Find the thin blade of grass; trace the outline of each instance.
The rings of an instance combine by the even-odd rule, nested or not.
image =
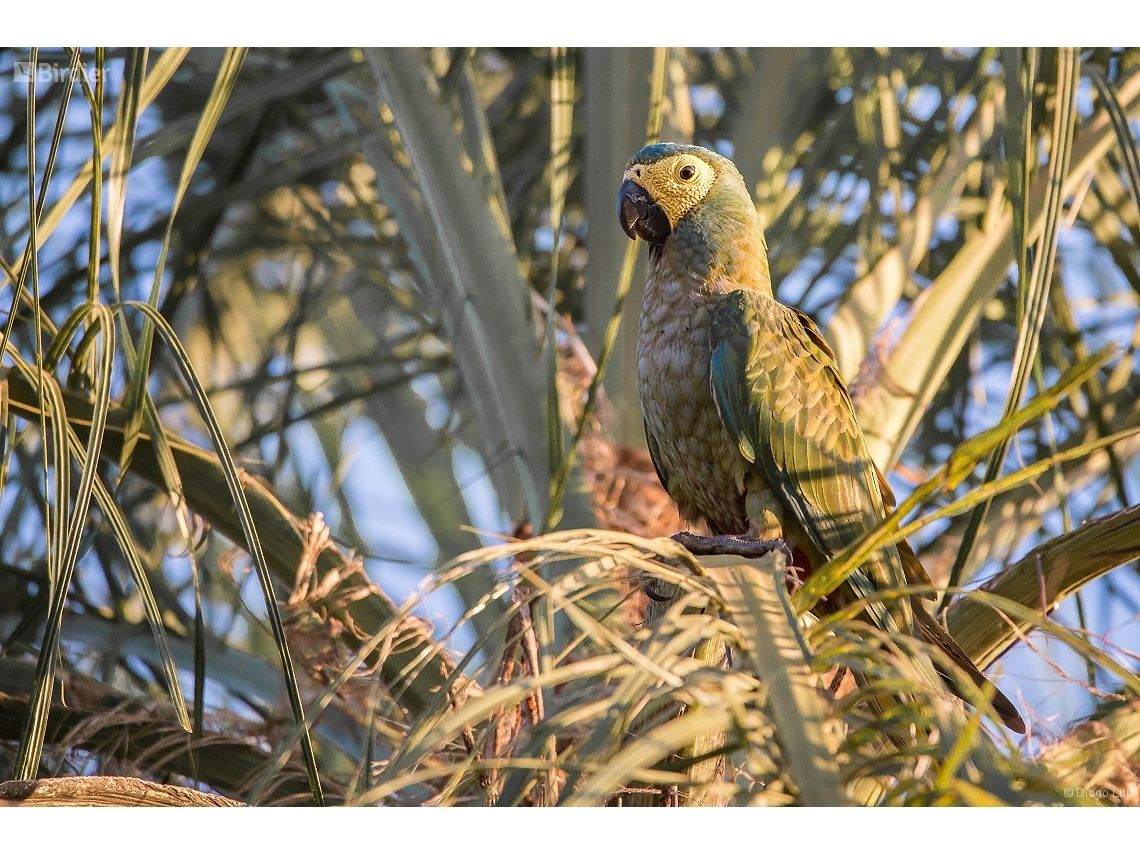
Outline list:
[[[35,676],[22,728],[12,772],[13,780],[31,780],[37,777],[54,687],[60,630],[71,575],[64,572],[63,560],[66,540],[63,523],[67,515],[70,464],[66,435],[66,417],[62,396],[55,379],[38,368],[31,369],[39,374],[41,425],[46,477],[49,466],[54,466],[55,482],[54,504],[47,529],[48,541],[49,606],[46,624],[36,665]]]
[[[64,130],[66,116],[72,93],[72,86],[67,86],[62,94],[47,160],[45,165],[44,176],[41,186],[37,206],[37,217],[42,217],[46,199],[47,189],[54,171],[54,167]],[[75,79],[79,72],[81,58],[77,49],[72,55],[69,69],[70,79]],[[86,80],[85,74],[81,79]]]
[[[548,510],[549,527],[556,525],[562,509],[554,503],[557,485],[553,475],[558,471],[565,453],[564,430],[557,384],[558,369],[557,318],[557,279],[560,254],[559,248],[562,232],[562,216],[569,177],[570,150],[574,99],[574,79],[573,66],[566,48],[552,48],[553,70],[551,80],[550,225],[553,233],[546,317],[547,382],[546,408],[549,468],[552,478],[549,488],[551,501]]]
[[[95,479],[94,494],[101,511],[112,531],[129,568],[141,601],[159,653],[162,671],[167,685],[178,723],[183,730],[191,732],[192,728],[178,674],[176,661],[171,651],[160,606],[155,597],[133,537],[118,505],[110,493],[100,480]]]
[[[30,271],[35,363],[35,368],[29,376],[33,376],[41,406],[39,411],[42,442],[44,512],[49,589],[49,596],[53,601],[59,594],[62,560],[66,547],[65,522],[70,491],[70,467],[62,429],[55,425],[49,435],[46,407],[47,395],[51,392],[52,411],[59,415],[63,412],[63,403],[53,379],[45,380],[43,342],[44,316],[41,307],[39,288],[37,231],[39,221],[36,187],[36,133],[36,75],[29,75],[26,113],[27,131],[26,135],[29,225],[26,270]],[[29,715],[46,715],[44,701],[35,707],[29,706]],[[30,67],[37,67],[38,49],[32,48],[30,52]],[[50,472],[54,464],[54,496],[52,502],[46,499],[53,494],[49,485]],[[9,324],[13,321],[20,289],[16,288]],[[38,767],[39,748],[37,745],[35,763]],[[8,349],[10,339],[6,337],[4,344]]]
[[[217,453],[262,590],[268,616],[281,661],[294,721],[302,728],[301,742],[314,801],[323,806],[324,800],[311,740],[305,723],[305,713],[273,585],[253,516],[242,487],[242,482],[208,397],[186,352],[174,331],[158,311],[147,303],[129,301],[121,305],[136,309],[148,317],[165,344],[171,351],[176,365],[188,387],[197,410],[205,423]]]
[[[104,305],[88,303],[78,308],[72,316],[89,323],[89,336],[94,329],[99,331],[99,345],[97,350],[92,425],[88,437],[86,453],[82,459],[79,486],[74,501],[66,534],[62,571],[69,579],[79,555],[80,544],[86,523],[90,500],[97,473],[97,469],[110,400],[110,383],[113,371],[113,360],[115,348],[114,320],[109,310]],[[57,416],[65,418],[61,409]]]
[[[1013,220],[1012,230],[1018,274],[1019,306],[1023,290],[1028,288],[1029,199],[1028,192],[1036,153],[1032,140],[1034,94],[1037,65],[1037,48],[1009,48],[1004,51],[1003,62],[1006,82],[1005,121],[1005,136],[1007,195],[1011,203]]]
[[[1057,52],[1057,77],[1048,185],[1044,205],[1044,228],[1036,246],[1031,274],[1027,276],[1025,266],[1028,236],[1027,194],[1021,186],[1021,204],[1014,209],[1021,211],[1021,233],[1016,237],[1019,256],[1018,336],[1013,358],[1013,374],[1002,417],[1010,415],[1020,407],[1037,350],[1057,253],[1058,234],[1065,197],[1063,183],[1068,173],[1075,126],[1075,101],[1080,69],[1078,53],[1075,48],[1060,48]],[[948,588],[957,587],[989,507],[988,501],[976,506],[965,532],[949,577]],[[982,484],[993,481],[1003,468],[1012,436],[999,443],[988,460]],[[1034,152],[1026,139],[1023,179],[1028,187],[1029,154]],[[943,610],[949,600],[944,596],[938,607]],[[1014,173],[1019,163],[1009,167]],[[1033,76],[1030,71],[1028,83],[1032,84]]]
[[[162,426],[155,404],[148,389],[144,386],[142,405],[143,425],[148,434],[162,484],[175,515],[181,537],[186,547],[195,599],[194,632],[194,705],[193,736],[194,746],[192,762],[197,770],[198,746],[204,732],[204,697],[206,666],[205,647],[205,630],[201,599],[201,587],[189,506],[186,501],[182,480],[165,430]],[[129,337],[125,334],[123,344],[129,373],[137,370],[138,356]],[[125,319],[120,315],[123,330],[128,329]],[[120,469],[119,479],[126,473]]]
[[[553,479],[550,513],[560,506],[569,476],[574,464],[579,446],[596,405],[599,391],[617,339],[625,300],[629,292],[638,249],[637,241],[630,241],[626,248],[616,292],[614,310],[607,324],[602,347],[597,362],[597,368],[588,388],[586,400],[574,436],[558,470]],[[647,122],[646,145],[656,142],[660,132],[668,53],[668,48],[655,48],[649,116]],[[549,514],[540,533],[545,533],[553,526]]]
[[[1000,494],[1035,480],[1047,472],[1063,463],[1085,457],[1094,452],[1136,435],[1140,430],[1139,425],[1108,436],[1100,437],[1056,453],[976,489],[959,499],[941,507],[935,511],[900,528],[892,542],[908,537],[933,521],[954,516],[987,501]]]
[[[205,629],[201,598],[201,587],[190,512],[185,496],[182,480],[165,430],[161,424],[156,406],[148,390],[144,386],[142,406],[144,427],[148,433],[162,483],[175,514],[180,536],[185,544],[189,561],[195,601],[194,630],[194,720],[193,725],[194,751],[193,763],[196,770],[198,761],[198,744],[204,733],[204,698],[206,663],[205,654]],[[137,365],[137,355],[130,340],[127,336],[123,342],[129,368]]]
[[[144,390],[143,411],[145,428],[152,440],[152,445],[169,501],[174,509],[180,535],[186,547],[194,593],[195,608],[194,623],[194,706],[193,710],[194,764],[197,770],[198,743],[204,735],[204,697],[206,674],[205,642],[206,634],[202,604],[200,573],[196,556],[190,511],[186,501],[182,481],[164,429],[161,424],[154,402],[148,390]]]
[[[372,788],[372,770],[375,758],[376,740],[376,716],[382,682],[376,678],[374,691],[370,693],[364,724],[365,737],[364,744],[360,753],[360,760],[346,791],[345,798],[346,803],[352,803],[362,787],[366,790]]]
[[[1097,64],[1089,63],[1083,66],[1099,95],[1104,109],[1108,112],[1117,139],[1122,161],[1129,179],[1129,187],[1137,212],[1140,213],[1140,145],[1130,129],[1129,123],[1120,102],[1118,89]]]
[[[14,445],[14,424],[10,419],[14,416],[9,410],[9,387],[7,375],[0,377],[0,495],[2,495],[7,481],[12,449]]]
[[[554,47],[552,51],[550,173],[550,224],[552,239],[545,336],[547,376],[546,421],[548,454],[549,492],[544,531],[557,525],[562,516],[562,491],[565,485],[558,482],[565,453],[565,434],[558,388],[558,361],[557,282],[562,232],[562,217],[568,185],[574,97],[573,65],[565,48]],[[543,596],[535,604],[534,621],[539,649],[539,668],[546,673],[554,667],[555,626],[553,604],[549,598]],[[557,754],[555,741],[552,735],[548,742],[547,755],[552,761]],[[544,709],[549,708],[553,699],[553,688],[544,692]],[[549,776],[543,791],[544,799],[556,786]]]
[[[69,86],[63,92],[41,185],[35,209],[37,229],[45,204],[47,191],[62,137],[68,108],[73,88]],[[3,341],[9,340],[13,331],[21,296],[30,300],[24,292],[24,278],[27,273],[29,259],[35,242],[29,239],[19,266],[19,274],[12,270],[5,261],[2,265],[3,273],[14,285],[13,297],[5,327]],[[72,55],[69,71],[70,79],[74,79],[80,66],[80,56],[77,49]],[[0,279],[0,288],[4,280]]]
[[[92,303],[97,301],[98,295],[101,252],[102,187],[103,183],[102,169],[93,170],[91,190],[91,214],[89,228],[89,243],[87,287],[87,302]],[[105,78],[105,49],[99,46],[96,50],[96,79],[94,92],[92,93],[85,74],[81,76],[84,90],[90,99],[93,152],[92,162],[102,164],[102,133]]]
[[[151,307],[156,309],[167,256],[172,238],[175,219],[194,172],[215,129],[235,84],[248,48],[227,48],[212,89],[204,108],[184,161],[158,257],[148,302]],[[152,325],[144,318],[137,358],[130,374],[130,384],[124,400],[131,419],[127,426],[119,468],[121,474],[129,469],[131,459],[143,421],[143,394],[149,375],[153,334]]]
[[[140,99],[149,50],[145,48],[134,48],[129,51],[116,113],[115,127],[120,129],[111,152],[111,162],[107,185],[106,229],[108,245],[108,260],[111,271],[112,283],[116,300],[121,300],[120,267],[120,253],[127,181],[133,155]],[[101,162],[100,152],[96,148],[95,159]],[[101,86],[103,78],[101,73],[97,80]]]

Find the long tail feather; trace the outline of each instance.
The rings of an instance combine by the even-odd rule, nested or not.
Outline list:
[[[919,601],[914,600],[915,623],[923,640],[939,648],[946,653],[955,664],[969,675],[977,687],[984,689],[989,686],[993,690],[992,707],[1007,728],[1024,735],[1026,728],[1024,721],[1012,702],[986,678],[948,632],[926,609]],[[936,663],[936,668],[954,694],[965,700],[965,695],[957,685],[953,676],[945,673]]]

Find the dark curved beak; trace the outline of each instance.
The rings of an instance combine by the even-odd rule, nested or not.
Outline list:
[[[627,179],[620,188],[618,202],[619,221],[623,230],[631,240],[638,236],[651,244],[660,244],[669,236],[671,229],[668,217],[665,213],[644,188],[635,182]]]

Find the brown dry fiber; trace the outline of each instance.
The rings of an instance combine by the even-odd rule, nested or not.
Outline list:
[[[88,777],[50,778],[27,781],[11,781],[0,785],[0,806],[40,807],[77,806],[136,806],[189,807],[240,807],[243,803],[220,796],[203,793],[184,787],[161,784],[130,777],[92,776]]]
[[[141,769],[190,777],[194,774],[188,735],[180,729],[169,706],[159,706],[146,710],[128,707],[119,710],[87,705],[79,707],[71,695],[68,708],[53,703],[49,717],[45,742],[57,745],[69,745],[91,751],[105,757],[114,757]],[[220,733],[210,733],[198,747],[199,779],[216,789],[233,794],[242,794],[270,757],[246,741]],[[303,767],[293,762],[281,776],[273,793],[273,803],[303,803],[311,797]],[[14,740],[19,738],[27,706],[27,698],[0,693],[0,738]]]

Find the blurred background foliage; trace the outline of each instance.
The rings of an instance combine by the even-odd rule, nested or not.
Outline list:
[[[1140,713],[1136,704],[1140,550],[1138,397],[1140,50],[854,49],[83,49],[0,50],[0,68],[31,61],[48,79],[0,81],[0,249],[5,336],[0,489],[0,778],[123,773],[263,803],[358,800],[367,803],[1005,803],[1081,801],[1063,788],[1095,790],[1100,801],[1140,803]],[[912,539],[937,586],[978,585],[1015,602],[1002,618],[983,598],[954,598],[945,619],[973,657],[988,666],[1031,723],[1023,742],[924,685],[917,646],[875,637],[845,614],[823,623],[769,620],[784,588],[697,565],[654,539],[682,527],[646,456],[632,370],[645,254],[634,265],[613,209],[624,162],[645,143],[647,126],[662,139],[701,144],[733,158],[753,193],[766,233],[777,296],[811,314],[835,349],[875,457],[922,526]],[[1011,378],[1023,374],[1029,402],[1107,344],[1116,347],[1026,422],[1009,423]],[[667,580],[673,605],[647,617],[641,572]],[[970,452],[966,441],[1002,421],[1009,447]],[[984,516],[965,513],[1002,477]],[[965,459],[963,476],[915,490]],[[857,689],[842,681],[844,667],[870,675]]]

